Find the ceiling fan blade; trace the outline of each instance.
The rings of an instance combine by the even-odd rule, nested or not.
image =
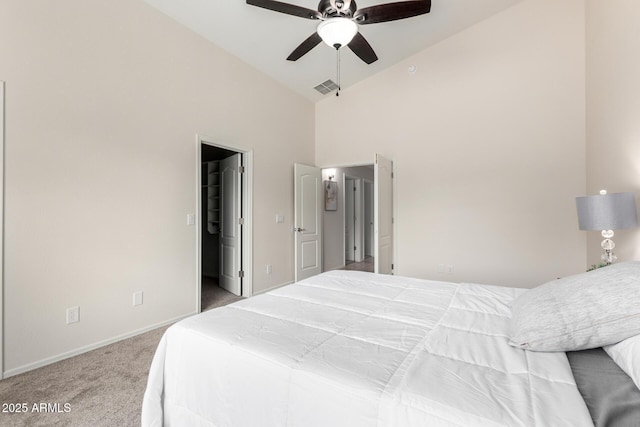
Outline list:
[[[366,63],[370,64],[378,60],[377,56],[370,45],[364,37],[359,31],[348,45],[348,46],[356,55]]]
[[[246,0],[247,4],[283,13],[304,18],[315,20],[319,19],[323,16],[318,11],[290,4],[272,0]]]
[[[403,19],[424,14],[429,13],[431,6],[431,0],[413,0],[409,1],[405,1],[390,3],[363,8],[356,11],[354,17],[358,24],[369,24],[385,22]]]
[[[316,46],[323,40],[321,38],[316,31],[297,47],[287,58],[287,60],[292,61],[296,61],[311,50]]]

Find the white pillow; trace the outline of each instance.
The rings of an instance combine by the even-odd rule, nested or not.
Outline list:
[[[607,353],[625,373],[631,377],[637,387],[640,389],[640,334],[624,340],[619,343],[603,347]]]
[[[616,264],[589,272],[567,277],[543,284],[520,295],[513,303],[509,337],[512,346],[534,351],[573,351],[599,347],[619,342],[632,336],[640,334],[640,262],[635,261]]]

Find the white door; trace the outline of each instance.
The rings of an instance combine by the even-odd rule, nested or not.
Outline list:
[[[236,295],[241,295],[241,278],[240,274],[241,266],[241,204],[240,189],[241,181],[240,174],[241,158],[239,153],[220,161],[221,212],[220,243],[220,287]]]
[[[294,224],[295,246],[295,282],[316,275],[322,272],[322,209],[323,195],[321,169],[315,167],[299,164],[294,164],[294,197],[295,213]]]
[[[392,177],[393,166],[392,161],[376,154],[374,168],[374,269],[375,273],[386,274],[393,274],[393,216]]]

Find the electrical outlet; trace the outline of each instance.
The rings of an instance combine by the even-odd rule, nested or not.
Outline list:
[[[143,291],[133,292],[133,306],[139,306],[143,304]]]
[[[448,264],[447,269],[448,274],[453,274],[454,270],[454,266],[453,265],[449,265]]]
[[[191,213],[188,213],[187,216],[187,225],[194,225],[195,223],[195,214]]]
[[[267,265],[267,274],[270,275],[272,274],[272,265],[268,264],[270,265]]]
[[[66,312],[66,323],[69,324],[79,322],[79,307],[75,306],[77,307],[72,307],[67,309]]]

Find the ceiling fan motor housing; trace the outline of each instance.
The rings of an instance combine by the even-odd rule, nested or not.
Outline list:
[[[355,1],[335,0],[321,0],[318,6],[318,11],[322,14],[324,18],[339,17],[345,17],[352,18],[357,8]]]

